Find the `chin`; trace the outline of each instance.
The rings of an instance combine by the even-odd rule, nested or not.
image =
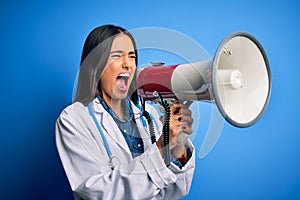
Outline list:
[[[121,93],[118,94],[115,94],[114,97],[115,100],[122,100],[126,98],[128,93],[128,92],[124,93],[119,94]]]

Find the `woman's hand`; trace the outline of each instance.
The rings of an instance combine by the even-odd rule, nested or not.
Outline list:
[[[180,134],[185,133],[189,135],[192,133],[192,125],[193,121],[192,116],[191,118],[192,113],[188,108],[189,105],[177,103],[175,103],[170,106],[170,115],[169,138],[169,142],[170,148],[171,150],[181,143],[178,141]]]
[[[186,150],[184,144],[178,142],[179,136],[184,133],[190,135],[192,132],[192,123],[193,125],[192,113],[188,108],[190,104],[187,104],[175,103],[170,106],[170,115],[169,136],[169,147],[172,153],[175,158],[181,158],[186,156]],[[161,136],[157,144],[160,150],[161,148],[162,150],[162,144],[163,136]]]

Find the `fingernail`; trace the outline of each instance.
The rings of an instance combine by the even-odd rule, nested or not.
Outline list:
[[[186,129],[186,126],[181,127],[184,129]]]
[[[180,109],[181,108],[176,108],[173,113],[175,115],[179,113]]]

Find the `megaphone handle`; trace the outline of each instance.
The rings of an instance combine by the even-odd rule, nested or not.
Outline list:
[[[181,132],[178,137],[177,140],[177,144],[185,144],[189,137],[189,135],[184,132]]]

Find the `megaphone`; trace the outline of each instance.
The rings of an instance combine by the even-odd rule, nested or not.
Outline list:
[[[141,69],[138,75],[137,82],[138,92],[144,100],[154,100],[158,98],[158,94],[161,98],[174,99],[181,101],[208,101],[216,104],[223,117],[231,124],[237,127],[243,128],[251,126],[258,121],[265,111],[270,98],[271,88],[271,72],[267,56],[263,48],[256,38],[250,34],[245,32],[235,32],[225,37],[219,46],[213,59],[204,60],[195,63],[181,64],[166,66],[160,63]]]

